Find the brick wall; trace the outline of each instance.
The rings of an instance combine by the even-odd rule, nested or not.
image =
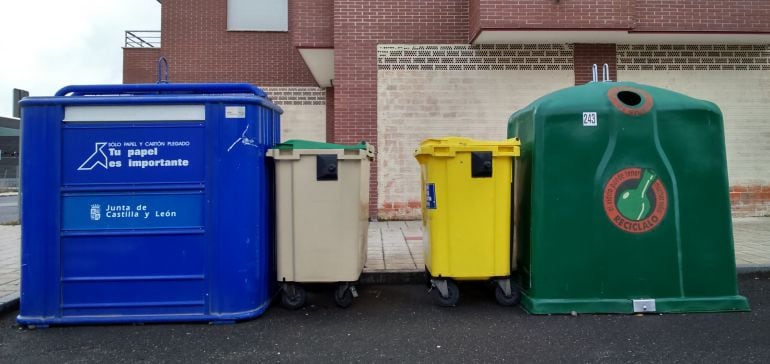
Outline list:
[[[747,32],[770,32],[770,1],[764,0],[736,0],[732,1],[716,0],[640,0],[634,2],[634,13],[636,22],[635,31],[706,31]]]
[[[481,30],[480,15],[480,0],[469,0],[469,30],[468,39],[469,43],[473,41]]]
[[[598,68],[597,75],[599,82],[602,78],[602,67],[604,63],[608,64],[610,73],[610,80],[617,80],[616,64],[617,60],[615,44],[574,44],[574,58],[575,84],[580,85],[584,84],[592,80],[592,68],[593,64],[597,64]]]
[[[751,0],[725,2],[710,0],[644,0],[633,2],[629,0],[425,0],[293,0],[289,2],[290,32],[227,32],[226,27],[226,0],[164,0],[162,10],[162,50],[124,50],[124,82],[155,82],[156,59],[162,54],[169,60],[171,82],[211,82],[234,81],[248,82],[263,86],[317,86],[295,47],[335,47],[335,87],[327,91],[326,136],[329,141],[353,143],[363,140],[377,143],[377,73],[376,48],[378,44],[467,44],[479,29],[625,29],[640,31],[733,31],[770,32],[770,2]],[[575,45],[575,83],[580,84],[590,80],[592,63],[610,65],[612,80],[616,79],[614,49],[613,45]],[[375,163],[372,173],[370,212],[375,213],[377,197],[377,167]]]
[[[289,2],[291,15],[289,19],[289,28],[292,34],[293,42],[296,47],[305,48],[330,48],[334,46],[333,31],[333,21],[334,11],[333,0],[293,0]]]
[[[227,0],[164,0],[162,7],[162,52],[169,62],[170,70],[170,81],[175,82],[221,82],[228,81],[247,82],[263,86],[316,86],[316,83],[296,48],[292,45],[290,32],[259,32],[245,31],[231,32],[227,31]],[[292,18],[292,6],[288,9]]]
[[[693,31],[726,32],[770,32],[770,1],[746,0],[728,1],[716,0],[583,0],[470,0],[471,14],[470,25],[470,35],[471,39],[480,29],[627,29],[635,31],[648,32],[672,31],[679,32]]]
[[[325,116],[326,104],[326,90],[316,87],[264,87],[265,91],[271,100],[282,108],[284,112],[281,117],[281,141],[292,139],[302,139],[320,141],[325,140],[325,130],[326,120]]]
[[[762,216],[766,217],[770,216],[770,184],[765,185],[732,186],[730,189],[730,198],[733,216]]]
[[[552,29],[556,28],[567,29],[627,29],[633,26],[631,7],[631,0],[563,0],[559,1],[549,0],[472,0],[479,3],[478,24],[482,29],[499,29],[503,28],[514,29]],[[471,20],[474,25],[477,20]]]
[[[377,75],[376,44],[401,43],[466,43],[468,36],[468,0],[398,0],[386,1],[364,0],[334,0],[335,73],[334,132],[335,141],[343,143],[356,143],[363,140],[376,143],[377,137]],[[376,216],[377,187],[377,167],[373,163],[370,191],[370,216]]]
[[[123,53],[123,83],[153,83],[157,81],[157,62],[161,54],[161,48],[124,48]]]
[[[327,142],[332,142],[335,140],[334,135],[334,104],[334,87],[330,87],[326,89],[326,134],[325,134]]]
[[[360,33],[359,39],[405,42],[410,38],[420,38],[409,43],[431,43],[458,39],[458,30],[465,28],[465,43],[483,29],[626,29],[645,32],[672,31],[770,32],[770,1],[745,0],[731,1],[709,0],[586,0],[432,0],[428,1],[400,0],[381,2],[366,0],[293,0],[289,2],[289,16],[290,32],[226,32],[226,0],[166,0],[162,5],[163,41],[163,53],[171,62],[171,79],[179,81],[243,81],[266,85],[312,86],[314,81],[294,46],[307,47],[334,47],[334,33]],[[127,83],[149,80],[154,65],[127,49],[125,77]]]

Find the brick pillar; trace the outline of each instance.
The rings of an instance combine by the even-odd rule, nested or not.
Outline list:
[[[377,44],[462,44],[468,42],[468,0],[412,0],[386,1],[364,0],[334,0],[334,86],[334,140],[341,143],[355,143],[366,141],[377,146]],[[372,163],[370,190],[370,217],[377,218],[377,163]]]
[[[335,41],[335,70],[334,141],[344,144],[353,144],[365,141],[377,146],[377,78],[376,41],[354,41],[345,42],[341,41]],[[376,219],[378,214],[377,207],[378,195],[377,162],[371,164],[369,219]]]
[[[617,81],[617,71],[616,64],[617,60],[616,53],[616,44],[574,44],[574,62],[575,84],[580,85],[584,84],[592,80],[592,68],[593,64],[597,64],[598,68],[598,78],[601,82],[602,74],[602,67],[604,63],[608,64],[610,73],[610,80]]]
[[[334,123],[334,87],[327,87],[326,90],[326,141],[331,143],[335,142]]]

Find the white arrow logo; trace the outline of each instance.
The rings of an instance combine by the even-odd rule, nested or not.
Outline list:
[[[105,142],[96,142],[95,145],[94,151],[83,163],[77,170],[90,170],[94,169],[98,165],[103,167],[104,169],[108,169],[108,156],[104,153],[103,148],[108,144]]]

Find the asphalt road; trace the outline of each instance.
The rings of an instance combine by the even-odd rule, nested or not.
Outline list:
[[[361,295],[350,309],[345,310],[334,307],[330,291],[309,292],[308,300],[316,305],[297,311],[290,311],[275,306],[258,319],[233,325],[184,324],[133,326],[129,325],[60,327],[38,330],[19,329],[15,324],[15,311],[0,317],[0,362],[108,362],[112,363],[135,362],[395,362],[671,362],[701,363],[722,362],[770,362],[770,277],[745,277],[741,279],[741,292],[749,298],[753,311],[748,313],[645,315],[530,316],[517,308],[498,307],[486,290],[478,286],[461,286],[462,294],[460,306],[450,309],[434,307],[424,287],[416,285],[369,286],[358,289]]]
[[[11,222],[20,220],[19,219],[18,195],[12,196],[0,196],[0,224]]]

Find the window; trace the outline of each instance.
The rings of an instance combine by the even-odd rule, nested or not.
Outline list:
[[[288,0],[227,0],[227,30],[244,31],[288,31]]]

